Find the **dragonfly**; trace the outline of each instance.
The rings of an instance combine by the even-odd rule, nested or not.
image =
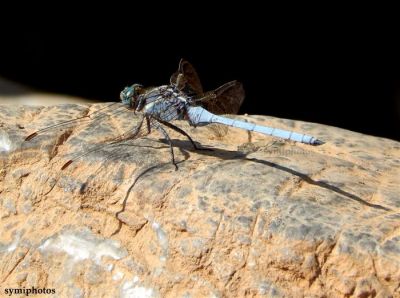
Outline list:
[[[177,171],[178,167],[175,158],[172,141],[165,128],[171,129],[185,136],[190,142],[195,150],[208,150],[198,147],[188,133],[171,122],[175,120],[181,120],[188,121],[189,125],[194,127],[215,124],[243,129],[248,131],[311,145],[321,145],[325,143],[312,136],[282,129],[259,125],[222,116],[226,114],[237,114],[245,96],[243,85],[236,80],[228,82],[211,91],[204,92],[198,75],[195,69],[188,61],[181,59],[177,70],[170,78],[169,84],[156,87],[146,88],[142,85],[136,83],[123,89],[120,94],[120,102],[116,109],[124,108],[139,114],[139,121],[134,129],[108,141],[109,144],[117,144],[124,141],[133,140],[149,134],[154,130],[159,131],[168,143],[171,161]],[[104,113],[104,109],[110,109],[118,103],[113,103],[104,108],[82,117],[76,119],[65,121],[55,125],[38,130],[24,139],[28,141],[49,130],[82,121],[89,121],[109,116]],[[62,170],[66,169],[74,161],[98,149],[96,148],[69,160],[63,165]],[[111,116],[118,113],[112,112]]]

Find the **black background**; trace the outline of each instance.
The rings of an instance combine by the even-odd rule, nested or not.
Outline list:
[[[288,15],[284,12],[272,19],[274,12],[254,8],[250,10],[238,7],[234,13],[223,10],[206,10],[199,15],[180,12],[170,13],[166,11],[157,14],[148,8],[139,15],[130,7],[118,7],[118,12],[100,15],[92,11],[90,20],[85,13],[80,18],[70,14],[65,18],[56,17],[35,19],[18,27],[17,22],[10,23],[3,29],[0,62],[0,76],[46,91],[71,94],[100,101],[117,101],[122,87],[137,82],[147,86],[165,84],[177,67],[180,57],[186,58],[195,66],[206,89],[212,89],[229,80],[237,79],[244,83],[247,96],[240,113],[262,114],[322,123],[341,127],[369,134],[400,140],[400,82],[397,49],[394,45],[395,37],[364,23],[354,25],[344,24],[341,19],[334,17],[325,22],[323,14],[317,19]]]

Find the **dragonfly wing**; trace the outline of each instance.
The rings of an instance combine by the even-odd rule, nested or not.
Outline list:
[[[243,86],[240,82],[236,81],[231,81],[221,86],[213,91],[208,92],[202,97],[206,100],[200,100],[202,106],[207,110],[213,113],[218,115],[225,114],[237,114],[243,101],[245,97],[245,92]],[[217,139],[221,139],[227,134],[228,130],[228,126],[220,124],[211,124],[206,126],[215,135]]]
[[[203,94],[203,90],[201,82],[195,68],[187,61],[181,58],[178,69],[171,77],[170,80],[171,84],[176,85],[182,84],[182,82],[178,82],[178,80],[184,80],[183,90],[189,95],[193,95],[200,96]]]
[[[229,129],[228,126],[225,126],[221,124],[219,124],[213,123],[206,126],[204,128],[210,131],[212,135],[211,138],[214,139],[221,140],[227,134]]]
[[[208,92],[203,96],[204,100],[200,100],[201,104],[204,108],[212,113],[217,114],[237,114],[242,104],[245,97],[245,92],[242,83],[235,80],[227,83],[212,91]]]
[[[119,154],[121,154],[121,148],[117,145],[121,145],[130,141],[132,141],[145,136],[151,132],[149,125],[142,113],[142,116],[137,125],[132,129],[130,129],[122,134],[121,134],[116,137],[114,137],[104,140],[100,144],[96,144],[87,149],[82,152],[77,153],[71,156],[69,160],[62,166],[62,170],[66,169],[70,165],[74,162],[93,153],[100,151],[105,150],[111,146],[116,146],[116,149],[111,150],[110,152],[106,152],[107,156],[106,160],[112,159]]]
[[[117,102],[106,105],[106,106],[95,111],[74,119],[63,121],[59,123],[49,126],[45,127],[34,132],[29,135],[25,138],[25,141],[29,141],[37,136],[42,135],[50,131],[53,131],[57,129],[64,130],[82,123],[93,123],[109,117],[113,117],[118,115],[128,110],[126,106],[118,102]]]

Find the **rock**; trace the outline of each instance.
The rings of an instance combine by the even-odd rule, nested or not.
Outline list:
[[[32,89],[28,87],[12,81],[0,77],[0,104],[7,104],[42,105],[52,105],[66,103],[90,103],[91,101],[81,98],[65,95],[47,93]]]
[[[139,118],[131,112],[122,110],[106,111],[98,121],[86,118],[79,124],[62,130],[52,129],[25,143],[24,138],[35,130],[96,111],[105,105],[69,105],[47,107],[0,106],[0,160],[1,164],[0,181],[0,276],[3,288],[42,287],[55,289],[56,297],[154,297],[197,297],[201,296],[230,297],[256,296],[275,297],[400,297],[400,261],[400,143],[328,126],[263,116],[236,116],[247,121],[289,129],[314,135],[327,143],[317,147],[282,141],[230,128],[226,137],[217,137],[207,128],[191,128],[184,121],[176,123],[204,147],[214,151],[195,151],[184,137],[171,132],[179,171],[171,165],[168,145],[156,131],[142,139],[116,144],[96,145],[134,127]],[[74,161],[65,171],[60,169],[67,161],[86,152],[83,158]]]

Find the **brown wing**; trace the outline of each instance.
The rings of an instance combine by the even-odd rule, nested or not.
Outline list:
[[[178,85],[178,89],[181,85],[183,91],[191,95],[201,96],[203,93],[203,89],[198,75],[195,69],[187,60],[181,59],[179,65],[178,70],[171,76],[170,81],[171,84]]]
[[[235,80],[227,83],[212,91],[206,93],[200,101],[202,106],[206,109],[212,113],[217,114],[237,114],[243,101],[245,97],[245,92],[242,83]]]

